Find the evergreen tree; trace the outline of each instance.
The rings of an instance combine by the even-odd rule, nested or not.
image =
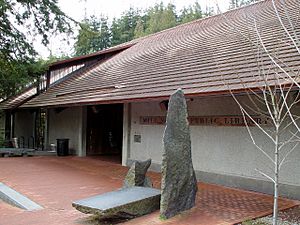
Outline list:
[[[179,17],[179,22],[182,23],[186,23],[194,20],[199,19],[203,17],[203,13],[200,4],[197,2],[195,2],[193,6],[189,6],[188,8],[184,7]]]
[[[189,22],[193,20],[192,17],[193,19],[193,12],[191,6],[187,7],[189,8],[184,7],[181,11],[181,13],[179,17],[179,22],[181,23],[185,23]]]
[[[229,5],[229,9],[234,9],[240,7],[243,1],[244,0],[230,0]]]
[[[138,38],[144,36],[145,34],[144,22],[143,21],[141,17],[137,22],[136,26],[134,30],[134,38]]]
[[[204,18],[205,17],[213,16],[215,14],[214,9],[213,7],[206,6],[206,8],[203,14]]]
[[[72,32],[71,25],[74,21],[63,13],[57,5],[57,0],[45,0],[41,1],[23,0],[0,0],[0,83],[0,99],[4,99],[12,95],[26,85],[29,81],[33,81],[40,72],[40,66],[36,64],[36,60],[37,54],[32,44],[29,40],[28,36],[36,37],[37,36],[41,36],[42,44],[47,45],[49,42],[49,34],[54,33],[66,33],[70,34]]]
[[[99,48],[99,43],[100,34],[99,30],[100,28],[100,24],[95,17],[91,17],[90,19],[85,19],[80,25],[80,29],[78,34],[76,38],[75,46],[74,47],[75,51],[75,55],[79,56],[88,54],[98,50]]]
[[[129,41],[133,39],[134,33],[134,29],[132,33],[133,25],[133,10],[131,7],[129,10],[124,13],[120,20],[118,20],[120,25],[119,24],[121,35],[121,43]]]
[[[120,23],[118,19],[114,18],[113,19],[112,24],[110,29],[111,37],[111,45],[114,46],[119,44],[122,43],[121,40],[121,32]]]
[[[85,19],[80,25],[80,29],[78,34],[76,38],[75,46],[74,47],[75,51],[75,55],[83,55],[91,53],[107,48],[111,46],[110,39],[110,33],[109,28],[107,24],[107,18],[103,17],[99,19],[98,19],[94,16],[93,16],[89,19]]]
[[[94,17],[87,19],[81,24],[81,28],[75,45],[75,49],[76,55],[86,54],[123,43],[146,35],[155,33],[175,26],[179,24],[195,20],[207,16],[213,15],[213,8],[207,7],[204,13],[200,5],[197,1],[195,3],[187,8],[185,7],[181,12],[181,14],[177,15],[175,5],[169,3],[166,7],[162,2],[160,4],[156,4],[143,12],[139,10],[132,8],[124,12],[120,18],[114,18],[110,27],[108,27],[107,18],[102,17],[99,21]]]
[[[161,27],[160,30],[168,29],[169,28],[173,27],[177,25],[177,21],[176,8],[174,4],[169,3],[164,9],[162,13]]]
[[[47,66],[47,62],[42,60],[30,61],[24,61],[16,60],[8,61],[0,56],[0,95],[2,100],[14,95],[20,91],[24,88],[29,84],[35,82],[33,81],[46,71]]]
[[[111,30],[111,38],[112,46],[126,42],[131,40],[134,38],[134,34],[137,23],[137,21],[141,18],[139,10],[136,10],[132,8],[128,9],[130,10],[125,11],[122,15],[120,19],[114,19],[112,23]]]
[[[194,16],[195,14],[194,18],[197,19],[202,18],[203,16],[202,8],[201,7],[198,1],[196,1],[193,6],[194,12]]]
[[[173,27],[177,25],[177,18],[176,9],[174,5],[170,3],[165,8],[162,2],[160,4],[156,4],[155,6],[148,9],[146,13],[147,13],[149,18],[146,23],[146,29],[145,34],[150,34],[158,32],[165,29]]]
[[[229,5],[229,9],[239,8],[239,7],[251,4],[260,1],[258,0],[230,0]]]
[[[108,26],[108,18],[106,17],[101,17],[100,22],[101,26],[100,31],[100,50],[105,49],[111,46],[111,35],[110,30]]]
[[[257,2],[261,1],[259,0],[244,0],[243,3],[243,5],[247,5]]]
[[[146,34],[150,34],[155,33],[161,30],[161,23],[163,11],[164,9],[162,1],[160,4],[156,4],[155,6],[148,9],[147,11],[148,17],[149,15],[149,20],[147,21]]]

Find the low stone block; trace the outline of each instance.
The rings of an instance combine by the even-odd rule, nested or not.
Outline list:
[[[119,216],[124,217],[131,218],[147,214],[159,209],[160,205],[160,190],[152,188],[142,187],[133,187],[129,188],[125,188],[95,196],[85,199],[73,202],[72,205],[74,207],[78,210],[84,213],[89,214],[93,214],[99,216],[99,218],[107,218],[115,216]]]
[[[145,161],[134,161],[125,178],[123,187],[126,188],[137,186],[148,187],[152,187],[152,183],[149,177],[146,177],[146,175],[147,171],[151,164],[151,159],[149,159]]]
[[[23,156],[29,156],[33,155],[33,154],[35,151],[35,149],[19,148],[0,148],[0,158],[1,156],[6,157]]]

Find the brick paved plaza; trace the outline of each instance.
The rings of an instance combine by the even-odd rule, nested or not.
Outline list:
[[[44,207],[44,209],[39,211],[29,212],[10,206],[0,201],[0,225],[59,225],[96,224],[91,222],[91,217],[75,210],[71,205],[72,201],[114,190],[122,186],[122,182],[128,168],[122,166],[117,163],[101,158],[57,157],[21,157],[17,158],[0,158],[0,182],[4,183]],[[196,207],[191,210],[164,222],[160,220],[158,211],[151,214],[122,223],[129,224],[144,225],[155,224],[210,225],[233,224],[246,219],[264,215],[271,213],[272,209],[272,196],[251,192],[228,188],[210,184],[198,183],[199,189],[197,200]],[[283,209],[299,204],[299,202],[282,199],[280,202],[280,208]],[[159,188],[160,184],[160,174],[151,172],[149,174],[153,180],[155,187]],[[107,224],[113,224],[110,220]]]

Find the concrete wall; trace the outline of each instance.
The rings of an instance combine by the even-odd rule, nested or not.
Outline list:
[[[218,183],[236,187],[243,187],[247,189],[271,193],[272,185],[266,179],[255,170],[257,168],[269,173],[272,165],[267,159],[253,144],[245,127],[221,126],[191,126],[191,130],[192,152],[194,167],[197,172],[198,178],[207,182]],[[140,160],[152,158],[154,165],[160,165],[163,151],[162,139],[164,130],[164,125],[140,125],[139,120],[140,116],[165,116],[166,112],[161,109],[158,102],[150,102],[148,103],[132,103],[131,111],[130,130],[130,146],[127,151],[129,161],[136,159]],[[189,116],[212,116],[241,115],[240,111],[231,97],[221,97],[217,98],[199,98],[192,101],[188,101],[188,110]],[[291,192],[295,192],[300,200],[300,194],[297,188],[300,188],[300,146],[298,149],[290,157],[291,161],[281,170],[281,183],[287,187],[286,196]],[[272,154],[272,146],[257,128],[251,128],[255,139],[260,146],[268,150]],[[141,135],[141,142],[134,142],[134,135]],[[255,182],[258,180],[266,182]]]
[[[31,110],[19,110],[13,115],[15,115],[14,124],[14,137],[17,137],[21,141],[20,137],[24,137],[25,143],[25,147],[29,146],[28,145],[28,141],[30,137],[34,137],[35,121],[35,113]],[[30,139],[30,147],[32,147],[32,141],[34,140]]]
[[[65,109],[61,111],[56,109],[50,109],[48,119],[49,119],[48,124],[48,145],[53,144],[57,145],[57,139],[69,139],[69,144],[70,154],[83,155],[85,154],[81,152],[85,149],[85,142],[83,139],[83,117],[84,111],[83,107],[70,107]]]

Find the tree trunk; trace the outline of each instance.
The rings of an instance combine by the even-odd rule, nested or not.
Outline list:
[[[279,140],[278,129],[276,129],[275,144],[275,166],[274,189],[274,196],[273,213],[273,225],[277,225],[278,224],[277,219],[278,221],[278,197],[279,175],[279,147],[278,149]]]
[[[278,215],[278,174],[275,175],[274,191],[274,198],[273,213],[273,225],[277,225]]]

